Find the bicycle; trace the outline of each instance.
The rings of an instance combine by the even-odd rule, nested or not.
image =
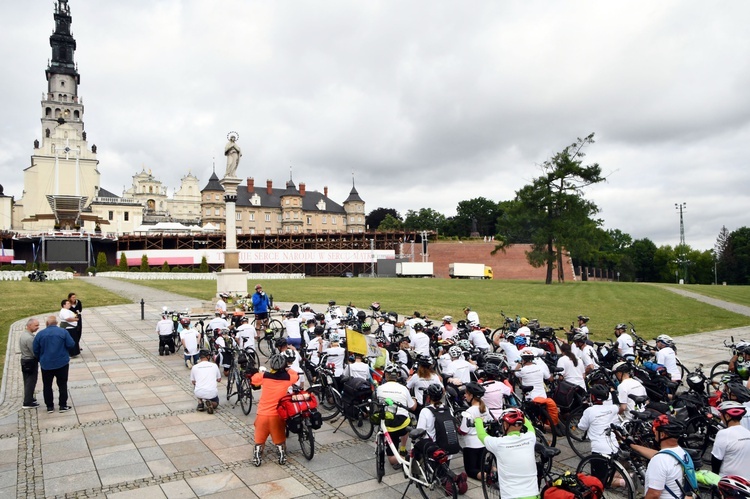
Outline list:
[[[343,416],[343,418],[333,433],[338,431],[344,422],[348,421],[352,429],[358,438],[365,440],[369,440],[374,431],[374,425],[372,421],[373,408],[372,393],[365,397],[355,397],[346,395],[346,386],[344,386],[344,396],[333,397],[340,405],[338,409]]]
[[[311,387],[310,391],[317,396],[319,404],[319,411],[324,421],[331,420],[339,414],[342,406],[340,392],[335,388],[334,384],[333,369],[332,365],[326,365],[327,355],[322,355],[320,362],[315,368],[315,377],[317,384]]]
[[[301,450],[304,456],[307,460],[311,460],[314,456],[315,450],[315,439],[313,430],[321,428],[322,422],[319,416],[314,415],[318,412],[313,412],[317,406],[317,400],[313,394],[300,389],[295,386],[292,393],[283,397],[279,402],[279,411],[285,415],[287,436],[291,433],[297,434]]]
[[[409,409],[397,403],[389,404],[378,402],[376,406],[376,413],[379,420],[379,430],[376,437],[376,477],[379,484],[385,475],[386,445],[388,445],[401,468],[405,478],[409,481],[401,498],[405,497],[410,486],[414,483],[423,498],[427,499],[432,498],[458,497],[458,488],[455,475],[451,471],[449,467],[448,455],[436,446],[431,446],[432,442],[429,438],[425,429],[414,429],[410,431],[409,438],[412,443],[412,448],[408,458],[401,456],[398,451],[398,443],[394,443],[386,427],[388,416],[395,417],[398,407]],[[446,487],[449,481],[450,485]]]

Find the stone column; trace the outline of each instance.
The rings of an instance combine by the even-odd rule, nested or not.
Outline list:
[[[217,294],[222,292],[247,295],[247,272],[243,272],[240,268],[239,261],[239,252],[237,248],[236,225],[236,211],[237,187],[241,183],[241,179],[234,177],[226,177],[220,181],[225,191],[225,204],[226,220],[225,224],[226,230],[226,243],[224,253],[224,267],[217,275]]]

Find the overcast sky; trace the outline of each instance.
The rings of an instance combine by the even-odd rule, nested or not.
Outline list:
[[[657,245],[679,243],[679,217],[674,203],[685,202],[686,242],[697,249],[711,249],[723,224],[731,231],[749,224],[750,200],[750,1],[730,1],[358,1],[138,0],[118,1],[70,0],[88,139],[98,147],[103,187],[119,195],[144,166],[173,191],[188,170],[207,183],[214,156],[220,177],[225,169],[223,149],[228,131],[238,131],[243,152],[237,176],[284,185],[292,165],[295,183],[305,182],[309,191],[329,187],[329,196],[340,203],[348,196],[353,175],[368,212],[380,206],[400,211],[429,207],[451,216],[460,200],[482,196],[496,201],[509,199],[540,172],[538,165],[576,139],[595,131],[597,143],[589,148],[586,162],[599,162],[608,181],[586,191],[598,205],[606,228],[618,228],[636,238],[650,237]],[[23,169],[29,166],[34,139],[42,139],[40,101],[46,88],[44,71],[51,52],[48,39],[53,29],[53,1],[0,2],[3,116],[0,126],[0,179],[6,194],[21,198]]]

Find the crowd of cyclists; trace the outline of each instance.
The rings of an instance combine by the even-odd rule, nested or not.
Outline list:
[[[536,320],[506,317],[497,329],[483,327],[476,312],[465,306],[461,320],[446,315],[434,322],[416,312],[407,317],[384,311],[375,302],[366,310],[339,306],[331,299],[326,310],[315,312],[310,304],[296,305],[282,314],[281,328],[269,328],[268,315],[259,318],[251,314],[228,316],[220,309],[209,322],[191,325],[189,317],[180,318],[186,366],[202,347],[232,381],[232,371],[238,371],[238,403],[262,387],[257,405],[254,462],[260,467],[269,434],[277,449],[279,464],[286,463],[286,438],[290,425],[275,410],[281,399],[291,393],[311,393],[318,407],[306,406],[305,412],[333,422],[348,420],[358,437],[370,440],[376,428],[378,479],[382,478],[386,461],[415,484],[425,497],[455,496],[467,490],[467,477],[481,482],[485,497],[616,497],[676,498],[705,495],[750,498],[750,343],[732,341],[730,358],[705,374],[701,365],[690,371],[678,361],[676,341],[664,333],[655,337],[653,345],[637,334],[632,324],[615,324],[611,342],[592,341],[588,317],[581,315],[570,329],[544,327]],[[550,471],[556,445],[564,438],[581,460],[574,474],[555,474]],[[260,342],[272,344],[275,350],[260,357],[257,352]],[[362,350],[354,335],[365,335],[367,350]],[[463,458],[463,472],[450,464],[459,456]],[[313,435],[307,434],[305,442],[314,444]],[[176,323],[167,313],[164,319]]]

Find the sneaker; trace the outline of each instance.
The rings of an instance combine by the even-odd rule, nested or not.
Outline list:
[[[22,406],[23,409],[30,409],[39,407],[40,404],[37,402],[32,402],[31,404]]]
[[[205,406],[207,414],[214,414],[215,407],[214,407],[213,403],[214,402],[208,401]]]
[[[59,408],[59,412],[61,413],[69,411],[72,409],[72,408],[73,407],[65,405],[67,406],[62,406]]]
[[[262,461],[261,456],[261,447],[257,444],[254,449],[253,463],[256,467],[260,466]]]
[[[50,413],[54,413],[54,408],[53,406],[49,406],[48,408],[47,406],[47,412]]]
[[[205,410],[205,406],[202,400],[200,403],[198,403],[196,410],[201,412]]]
[[[277,446],[278,451],[279,455],[278,462],[279,465],[283,465],[286,464],[286,454],[285,449],[281,446]]]

